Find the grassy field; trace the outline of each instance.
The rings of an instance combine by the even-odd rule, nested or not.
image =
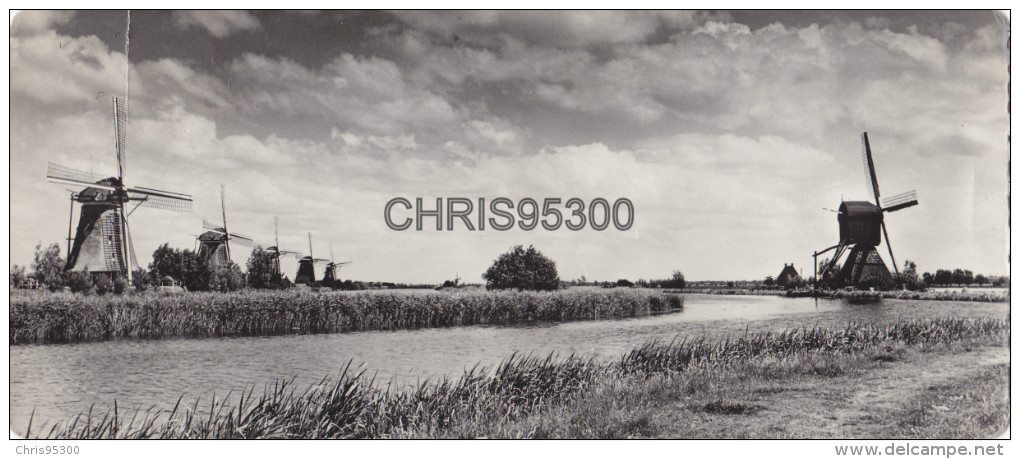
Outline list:
[[[610,319],[682,310],[684,300],[681,296],[648,289],[572,289],[553,292],[470,291],[464,292],[408,290],[402,291],[365,291],[361,292],[265,291],[250,290],[231,293],[188,293],[172,295],[153,293],[125,295],[86,296],[38,291],[11,291],[9,344],[97,341],[121,338],[248,336],[426,328],[486,324],[514,324],[543,321],[568,321]]]
[[[989,437],[1008,425],[1009,318],[1003,319],[934,319],[898,322],[887,325],[852,324],[836,329],[799,329],[776,333],[752,334],[722,341],[688,340],[642,345],[615,362],[602,363],[589,358],[510,358],[491,371],[474,368],[457,380],[428,381],[404,392],[378,388],[364,374],[345,367],[340,374],[300,391],[283,381],[257,391],[252,387],[228,407],[213,400],[204,402],[208,413],[199,415],[199,404],[178,404],[172,410],[129,413],[84,414],[50,426],[30,427],[28,436],[51,438],[403,438],[469,437],[510,438],[623,438],[636,437],[709,438],[732,437],[912,438]]]

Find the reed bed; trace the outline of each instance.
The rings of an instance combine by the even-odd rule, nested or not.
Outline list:
[[[627,377],[682,372],[696,362],[740,362],[766,355],[781,356],[802,353],[852,353],[900,342],[916,346],[952,343],[972,338],[1008,340],[1009,319],[944,319],[904,321],[885,326],[851,323],[842,329],[803,329],[750,335],[720,341],[678,340],[668,343],[649,342],[614,362],[605,363],[572,355],[562,359],[512,356],[490,371],[475,367],[456,380],[426,381],[405,392],[379,388],[362,371],[353,370],[349,363],[335,376],[298,392],[288,380],[266,386],[260,394],[251,387],[241,394],[238,401],[228,406],[213,399],[205,413],[199,411],[199,400],[189,407],[182,407],[180,398],[172,410],[151,410],[124,418],[115,410],[100,417],[85,412],[72,420],[33,430],[30,423],[26,436],[48,438],[378,438],[413,436],[422,437],[448,436],[456,426],[509,423],[575,396],[581,396],[594,385],[611,383]]]
[[[507,325],[534,322],[592,320],[628,317],[681,310],[684,304],[682,296],[644,289],[574,289],[554,292],[484,292],[386,291],[351,292],[263,291],[252,290],[230,293],[197,293],[162,295],[154,293],[119,296],[86,296],[35,292],[12,294],[10,305],[10,344],[98,341],[122,338],[144,338],[242,336],[410,329],[488,324]]]
[[[903,290],[889,291],[835,291],[830,293],[833,298],[840,298],[855,301],[883,299],[881,298],[912,300],[951,301],[996,302],[1009,302],[1010,298],[1009,291],[982,291],[978,289],[969,291],[928,291],[924,292]]]

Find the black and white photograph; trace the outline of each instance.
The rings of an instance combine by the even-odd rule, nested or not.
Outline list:
[[[1001,455],[1010,434],[1010,12],[977,10],[12,10],[9,55],[9,447],[18,455],[95,453],[111,444],[78,440],[205,439],[518,439],[811,440],[812,456]],[[157,444],[132,441],[140,453]]]

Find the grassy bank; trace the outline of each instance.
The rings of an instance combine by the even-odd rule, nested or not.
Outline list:
[[[576,289],[556,292],[497,292],[371,291],[365,292],[245,291],[230,293],[191,293],[175,295],[149,294],[88,296],[42,292],[12,292],[10,299],[10,344],[94,341],[123,338],[205,337],[409,329],[487,324],[515,324],[542,321],[594,320],[635,316],[679,310],[683,305],[683,297],[654,290],[634,289],[620,290]]]
[[[99,417],[88,412],[65,422],[30,429],[29,435],[51,438],[376,438],[399,437],[587,437],[678,436],[682,433],[651,430],[662,411],[653,409],[654,401],[696,400],[686,408],[701,416],[745,416],[759,412],[763,408],[744,394],[748,390],[782,389],[785,382],[801,378],[853,378],[888,363],[937,352],[960,352],[1007,344],[1009,332],[1009,319],[938,319],[919,321],[903,321],[888,325],[850,324],[840,329],[805,329],[750,335],[722,341],[688,340],[643,345],[611,364],[578,357],[536,359],[512,357],[490,372],[475,368],[458,379],[422,383],[412,390],[394,391],[378,388],[363,374],[344,367],[340,374],[301,391],[282,381],[257,392],[251,388],[229,406],[210,400],[207,413],[199,415],[199,400],[189,407],[178,404],[171,410],[130,414],[111,412]],[[797,432],[740,431],[746,436],[797,436]],[[981,421],[980,427],[995,426],[1001,419],[993,415]],[[706,437],[731,436],[733,431],[702,431]],[[946,389],[933,396],[952,396],[953,389]],[[1001,409],[995,402],[984,411]]]

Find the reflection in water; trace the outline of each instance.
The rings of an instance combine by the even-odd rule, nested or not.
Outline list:
[[[95,404],[94,412],[105,413],[116,399],[121,410],[153,407],[170,408],[183,393],[185,402],[201,397],[207,404],[213,393],[219,398],[253,384],[258,388],[277,379],[294,377],[299,390],[325,376],[334,374],[350,359],[378,381],[403,386],[431,378],[458,375],[477,364],[491,367],[514,352],[544,356],[550,353],[596,355],[609,361],[652,339],[668,341],[678,336],[713,337],[808,326],[842,326],[849,322],[885,322],[898,319],[943,316],[1005,316],[1008,304],[936,302],[888,300],[852,305],[839,300],[764,296],[719,296],[687,294],[683,312],[630,319],[507,327],[485,326],[419,330],[263,337],[113,341],[82,344],[10,346],[12,428],[22,433],[33,407],[36,411],[34,425],[68,419]]]

